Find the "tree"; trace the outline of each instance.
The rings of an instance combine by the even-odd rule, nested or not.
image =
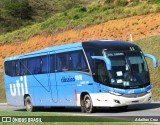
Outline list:
[[[4,9],[6,10],[7,14],[13,17],[18,18],[25,20],[27,19],[31,19],[32,15],[32,9],[29,5],[28,0],[4,0]]]

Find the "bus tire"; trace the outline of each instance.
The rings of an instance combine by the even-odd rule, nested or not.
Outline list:
[[[28,96],[25,98],[25,102],[26,110],[29,112],[33,112],[35,109],[35,107],[33,107],[32,101],[30,96]]]
[[[86,94],[84,97],[83,101],[83,105],[82,105],[84,109],[84,112],[88,113],[92,113],[96,110],[95,109],[93,105],[92,100],[89,94]]]
[[[85,113],[84,102],[84,100],[81,100],[81,112],[84,113]]]

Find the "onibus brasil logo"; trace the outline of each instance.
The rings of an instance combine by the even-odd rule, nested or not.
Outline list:
[[[27,80],[26,76],[22,77],[21,75],[20,80],[16,80],[16,83],[15,84],[11,84],[9,85],[10,87],[10,92],[12,96],[17,96],[18,93],[18,96],[24,95],[25,94],[23,93],[28,94],[28,91]]]

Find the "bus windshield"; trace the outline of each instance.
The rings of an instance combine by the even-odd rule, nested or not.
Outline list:
[[[110,59],[112,67],[112,70],[109,70],[108,72],[110,80],[110,86],[118,88],[138,88],[143,87],[149,84],[149,73],[147,65],[145,60],[144,57],[141,52],[133,52],[127,53],[119,52],[106,52],[105,55],[106,56]]]

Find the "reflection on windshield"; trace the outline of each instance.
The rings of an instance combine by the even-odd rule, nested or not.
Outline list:
[[[111,86],[122,88],[135,88],[144,86],[144,85],[149,83],[149,75],[148,70],[145,59],[144,58],[140,52],[134,52],[130,53],[106,53],[107,57],[111,60],[112,68],[112,69],[113,70],[109,71],[110,83]]]

